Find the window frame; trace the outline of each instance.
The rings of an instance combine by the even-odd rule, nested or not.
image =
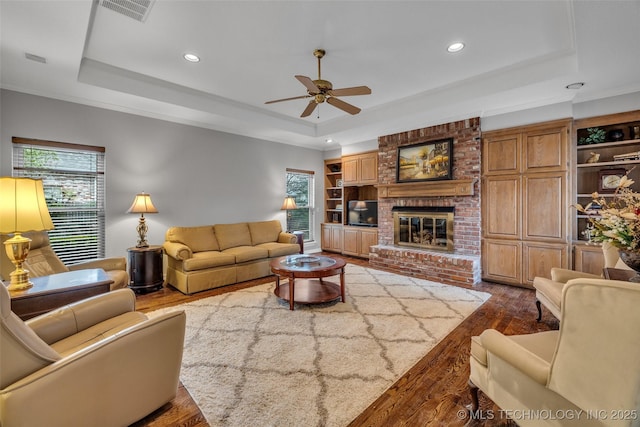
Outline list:
[[[315,172],[311,171],[291,168],[286,168],[285,181],[285,192],[286,196],[292,196],[296,201],[297,209],[291,211],[300,211],[307,210],[308,226],[308,230],[298,230],[290,227],[289,220],[290,215],[288,211],[285,221],[286,226],[288,231],[292,232],[297,231],[302,231],[305,233],[304,242],[310,242],[314,241],[315,220]],[[300,198],[296,196],[290,187],[290,175],[299,175],[304,176],[308,179],[307,198],[307,202],[304,206],[300,204]]]
[[[18,177],[42,178],[47,202],[55,229],[49,231],[51,247],[64,264],[68,265],[93,259],[105,257],[106,199],[105,148],[101,147],[17,137],[12,137],[12,175]],[[28,158],[28,150],[40,150],[48,153],[40,165]],[[58,163],[61,157],[68,162]],[[46,162],[55,159],[56,164]],[[51,203],[55,196],[57,203]],[[76,160],[76,163],[69,162],[70,159]],[[81,194],[81,200],[76,199]]]

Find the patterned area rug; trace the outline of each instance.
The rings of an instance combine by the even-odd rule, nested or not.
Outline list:
[[[347,264],[346,273],[347,303],[336,302],[319,305],[296,305],[295,311],[290,311],[287,304],[273,295],[274,282],[157,311],[151,314],[178,309],[187,310],[187,327],[181,379],[212,426],[346,426],[464,319],[489,298],[489,294]]]

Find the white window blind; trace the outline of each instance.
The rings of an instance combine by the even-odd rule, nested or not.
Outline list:
[[[287,229],[292,232],[301,230],[304,234],[304,240],[308,241],[312,240],[313,235],[313,202],[314,198],[313,194],[314,186],[314,172],[294,169],[286,169],[286,191],[287,195],[294,197],[297,208],[290,211],[291,215],[287,215]]]
[[[86,260],[105,257],[105,147],[97,147],[13,137],[13,176],[39,178],[43,180],[46,201],[55,227],[49,234],[52,248],[65,264],[71,264]]]

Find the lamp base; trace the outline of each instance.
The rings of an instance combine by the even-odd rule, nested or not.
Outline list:
[[[29,252],[30,248],[31,239],[27,238],[16,232],[14,237],[5,241],[5,249],[8,257],[17,268],[10,274],[10,283],[7,290],[11,291],[28,289],[34,285],[29,280],[29,272],[23,268],[23,265]]]

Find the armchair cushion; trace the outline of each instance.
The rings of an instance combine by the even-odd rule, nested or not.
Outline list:
[[[0,283],[0,336],[3,340],[0,344],[0,389],[31,373],[36,371],[60,359],[60,355],[50,347],[31,329],[11,311],[9,294],[5,286]]]

